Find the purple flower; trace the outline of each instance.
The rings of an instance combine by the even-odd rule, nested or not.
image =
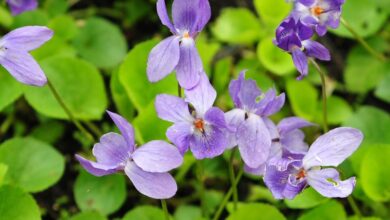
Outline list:
[[[345,0],[295,0],[295,6],[292,15],[295,19],[300,20],[306,25],[309,25],[314,27],[317,33],[321,36],[325,35],[327,31],[327,27],[336,28],[339,26],[341,13],[341,6],[344,4]]]
[[[272,89],[265,93],[262,93],[253,80],[245,80],[245,71],[240,73],[238,80],[232,80],[229,87],[230,94],[232,98],[236,108],[226,113],[225,116],[229,126],[233,127],[234,130],[230,136],[229,147],[238,146],[241,156],[246,165],[252,168],[257,168],[266,162],[269,156],[272,142],[270,133],[264,121],[269,116],[279,111],[284,104],[285,99],[285,95],[276,96],[276,90]]]
[[[292,154],[305,154],[308,150],[308,144],[304,141],[305,135],[300,129],[301,128],[309,126],[313,126],[313,124],[303,119],[296,117],[289,117],[280,121],[277,126],[268,118],[264,118],[264,121],[270,133],[272,141],[269,157],[268,157],[267,161],[256,168],[251,168],[245,165],[245,171],[254,175],[258,175],[259,176],[264,175],[265,169],[267,164],[270,164],[283,167],[285,166],[286,159]]]
[[[279,26],[276,31],[276,38],[274,42],[278,47],[292,54],[293,62],[297,69],[301,74],[297,79],[301,79],[308,74],[308,57],[317,58],[317,59],[326,61],[330,60],[330,54],[328,50],[321,44],[317,42],[310,39],[313,35],[313,31],[311,27],[304,25],[300,20],[296,21],[293,17],[288,17]]]
[[[197,159],[212,158],[222,154],[228,145],[227,132],[227,126],[223,111],[216,107],[212,107],[216,97],[216,92],[210,83],[205,73],[203,73],[197,86],[190,90],[185,90],[185,100],[174,96],[163,94],[157,96],[155,104],[157,113],[160,118],[175,123],[168,129],[166,134],[170,141],[174,143],[180,150],[183,154],[190,148],[192,152]],[[193,111],[189,110],[193,106]]]
[[[16,29],[7,34],[0,39],[0,63],[4,68],[8,70],[13,77],[20,82],[28,85],[41,86],[45,85],[47,83],[47,79],[40,66],[28,52],[39,47],[47,41],[53,36],[53,31],[44,26],[28,26]]]
[[[12,15],[14,15],[14,16],[22,13],[26,11],[34,10],[37,8],[38,4],[37,0],[7,0],[7,2],[11,10]]]
[[[107,112],[119,129],[122,135],[115,133],[108,133],[102,136],[99,143],[94,145],[93,150],[93,154],[96,158],[97,162],[90,161],[78,155],[76,157],[83,167],[91,174],[97,176],[102,176],[112,174],[123,170],[137,190],[141,193],[149,197],[157,199],[165,199],[173,197],[177,190],[176,180],[167,172],[182,165],[183,159],[176,147],[163,141],[151,141],[136,149],[134,141],[134,129],[126,120],[119,115],[111,112]]]
[[[186,89],[190,89],[197,85],[198,82],[203,71],[203,65],[196,48],[194,39],[207,23],[211,15],[211,10],[208,0],[173,0],[172,11],[173,25],[167,13],[165,2],[164,0],[157,0],[157,11],[162,23],[169,28],[173,35],[173,36],[167,38],[154,47],[149,55],[147,67],[147,73],[149,81],[156,82],[162,79],[174,70],[176,70],[176,75],[180,86]]]
[[[264,182],[271,191],[276,199],[284,199],[282,198],[292,199],[308,185],[312,187],[322,195],[326,197],[346,197],[351,194],[355,184],[355,176],[341,182],[337,169],[332,168],[325,168],[321,169],[321,166],[329,167],[330,166],[336,167],[340,164],[356,150],[362,141],[363,137],[362,133],[356,129],[343,127],[334,129],[319,137],[311,146],[309,150],[306,154],[290,154],[287,158],[288,160],[283,167],[272,165],[267,165],[264,177]]]

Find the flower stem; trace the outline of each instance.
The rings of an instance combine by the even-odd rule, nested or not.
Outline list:
[[[207,210],[205,204],[205,189],[203,179],[203,167],[202,162],[201,160],[197,160],[197,176],[196,174],[199,184],[199,189],[200,203],[202,212],[202,216],[205,217],[207,216]]]
[[[180,85],[178,82],[178,95],[181,99],[182,95],[182,90]]]
[[[350,205],[355,214],[357,215],[360,220],[362,216],[362,215],[355,201],[352,196],[353,195],[351,195],[347,197],[348,202]]]
[[[8,130],[11,126],[15,118],[15,117],[14,113],[10,113],[12,114],[9,114],[3,123],[0,127],[0,141],[2,137],[2,136],[6,134]]]
[[[235,185],[235,179],[234,164],[234,160],[236,149],[237,148],[234,148],[231,153],[230,157],[229,166],[229,171],[230,181],[233,188],[233,198],[234,210],[236,210],[237,209],[238,197],[237,187]]]
[[[235,179],[234,183],[230,188],[228,192],[227,192],[220,205],[218,208],[218,209],[213,218],[213,220],[217,220],[220,219],[220,216],[222,213],[229,200],[233,193],[233,189],[237,186],[243,174],[244,170],[242,168],[237,175],[236,179]]]
[[[355,38],[365,49],[375,57],[380,60],[382,61],[386,61],[387,60],[385,56],[381,53],[378,52],[374,49],[358,34],[352,27],[344,18],[340,18],[341,23],[345,26],[345,27]]]
[[[47,84],[49,88],[58,102],[61,106],[72,122],[88,139],[94,142],[95,141],[93,136],[85,129],[79,121],[75,119],[75,118],[69,109],[66,105],[53,85],[49,80]]]
[[[319,73],[321,78],[322,88],[322,92],[323,110],[323,128],[324,132],[327,132],[328,130],[327,113],[327,101],[326,86],[326,82],[325,73],[322,71],[320,67],[314,59],[310,59],[310,60],[315,67]]]
[[[164,213],[165,219],[165,220],[169,220],[170,218],[169,219],[169,214],[166,201],[162,199],[161,201],[161,205]]]

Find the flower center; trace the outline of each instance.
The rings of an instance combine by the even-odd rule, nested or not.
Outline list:
[[[204,128],[205,124],[203,120],[201,119],[196,119],[194,122],[194,124],[195,128],[199,130],[200,132],[204,133]]]
[[[311,13],[316,16],[318,17],[319,16],[325,11],[322,7],[317,6],[312,8],[311,9]]]
[[[187,31],[183,33],[182,37],[187,39],[190,38],[191,38],[191,37],[188,31]]]
[[[298,180],[302,179],[306,177],[306,172],[302,167],[295,176],[296,180]]]

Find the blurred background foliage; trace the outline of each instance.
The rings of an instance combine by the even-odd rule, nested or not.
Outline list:
[[[106,109],[120,113],[134,124],[139,144],[154,139],[165,139],[165,131],[169,124],[157,118],[154,106],[154,97],[160,93],[177,94],[177,84],[173,74],[157,84],[148,83],[146,76],[146,63],[149,52],[161,39],[169,34],[169,30],[160,24],[153,0],[41,0],[37,10],[12,17],[4,3],[0,7],[0,30],[2,35],[15,28],[27,25],[46,25],[56,32],[52,40],[32,53],[77,119],[81,120],[96,137],[115,128],[105,113]],[[48,89],[24,86],[15,81],[4,69],[0,69],[0,219],[8,220],[65,219],[77,220],[134,219],[165,219],[158,202],[138,194],[124,175],[115,175],[97,178],[83,171],[73,157],[77,152],[89,157],[92,144],[67,120],[67,116]],[[327,73],[328,113],[331,126],[351,126],[362,130],[365,136],[364,142],[357,152],[339,168],[344,177],[357,175],[357,185],[353,195],[357,203],[350,203],[345,199],[325,199],[310,188],[292,200],[276,201],[262,183],[261,178],[246,175],[239,185],[240,204],[236,212],[229,204],[223,216],[230,220],[248,219],[267,220],[300,219],[356,220],[360,214],[367,220],[390,219],[390,62],[378,60],[357,43],[349,32],[343,26],[319,40],[331,50],[332,62],[322,63]],[[278,91],[287,93],[288,100],[282,112],[272,118],[277,121],[283,117],[294,115],[322,124],[321,88],[319,74],[313,71],[302,81],[295,81],[297,73],[288,54],[275,47],[272,42],[275,29],[292,8],[283,0],[210,0],[212,8],[212,19],[206,29],[197,39],[197,46],[208,74],[218,93],[217,105],[227,111],[233,106],[227,90],[229,81],[243,69],[248,69],[247,77],[255,79],[263,91],[274,86]],[[388,56],[390,55],[390,0],[346,0],[342,15],[360,35],[366,39],[372,47]],[[167,202],[173,220],[202,220],[198,193],[199,184],[196,180],[195,159],[188,154],[183,165],[174,173],[179,185],[178,195]],[[206,211],[211,217],[229,187],[227,159],[230,152],[226,152],[223,157],[202,161],[205,168],[203,179],[206,190]],[[320,133],[320,127],[304,129],[310,144]],[[242,166],[238,157],[236,167]]]

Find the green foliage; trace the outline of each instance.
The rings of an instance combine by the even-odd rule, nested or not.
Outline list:
[[[297,219],[300,220],[310,220],[314,219],[329,220],[335,220],[333,219],[342,220],[346,220],[346,213],[343,207],[343,205],[338,202],[334,200],[332,200],[309,211],[305,213]]]
[[[71,217],[69,220],[101,220],[105,220],[108,219],[104,217],[99,213],[95,211],[86,211],[77,214]]]
[[[290,208],[297,209],[307,209],[312,208],[325,202],[329,200],[329,199],[322,196],[312,188],[310,187],[304,190],[301,194],[297,195],[294,199],[290,200],[285,200],[286,205]]]
[[[286,89],[288,98],[291,104],[293,110],[296,115],[306,119],[309,121],[313,121],[315,115],[317,111],[317,101],[319,96],[318,92],[309,82],[304,80],[300,81],[293,80],[289,80],[286,85]]]
[[[231,211],[230,215],[228,216],[227,220],[239,220],[243,219],[248,220],[270,220],[268,219],[277,220],[286,220],[282,213],[280,213],[278,209],[275,207],[271,205],[259,203],[247,203],[245,204],[240,204],[237,209],[236,211]]]
[[[193,206],[182,205],[177,208],[174,215],[174,220],[200,220],[202,219],[202,215],[201,210],[199,207]]]
[[[2,67],[0,67],[0,111],[1,111],[6,107],[16,100],[21,96],[23,92],[21,84],[17,81]]]
[[[152,206],[140,206],[136,207],[130,211],[126,213],[126,214],[123,218],[123,220],[131,220],[135,219],[140,220],[165,220],[164,212],[160,209]]]

